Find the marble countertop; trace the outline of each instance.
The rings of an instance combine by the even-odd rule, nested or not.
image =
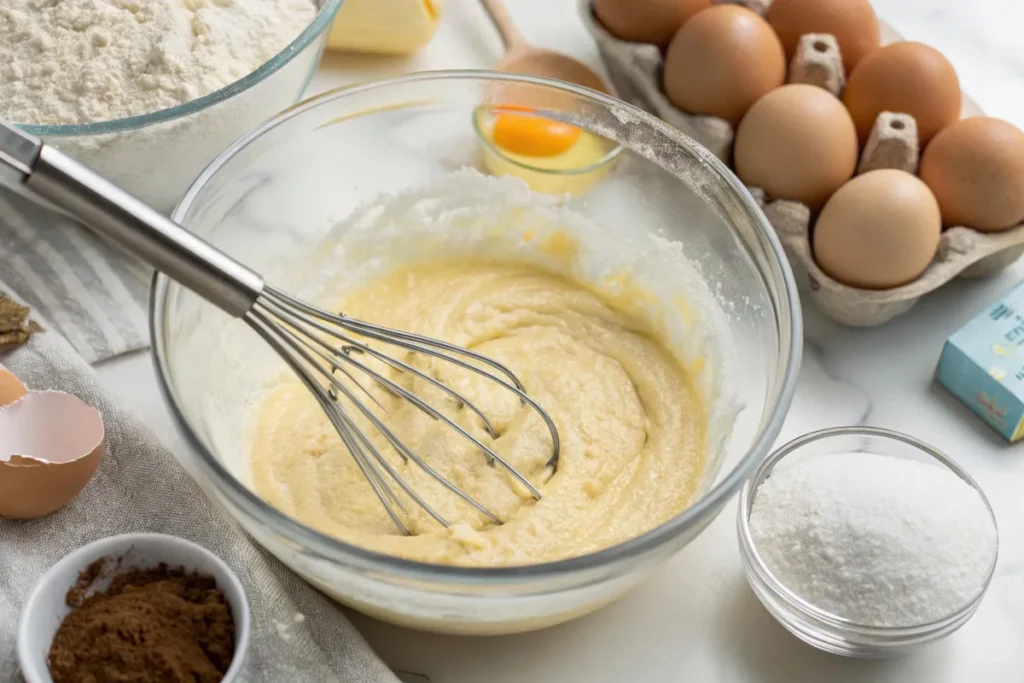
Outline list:
[[[888,661],[853,661],[817,652],[789,635],[762,608],[743,580],[734,531],[735,503],[731,503],[707,531],[634,592],[599,613],[541,632],[511,637],[473,639],[437,636],[397,628],[354,614],[353,619],[376,650],[394,668],[423,675],[407,679],[443,683],[554,681],[562,683],[645,681],[808,683],[827,680],[836,683],[929,683],[1021,681],[1024,670],[1024,449],[1007,444],[932,380],[944,338],[1024,276],[1023,262],[990,280],[957,282],[926,298],[910,312],[881,328],[857,330],[834,325],[806,304],[804,360],[797,392],[779,442],[822,427],[857,424],[894,428],[927,440],[959,460],[984,487],[1000,523],[1001,553],[992,586],[974,618],[956,634],[909,657]],[[963,87],[987,112],[1024,126],[1024,54],[1019,48],[1024,6],[1020,0],[875,0],[878,13],[908,39],[924,41],[942,50],[957,67]],[[328,55],[310,90],[316,92],[361,79],[416,70],[490,67],[499,57],[500,43],[474,0],[448,0],[445,19],[433,43],[410,59]],[[598,52],[577,18],[574,0],[508,0],[509,9],[526,35],[537,45],[560,49],[599,67]],[[178,438],[157,392],[148,353],[124,356],[96,367],[106,385],[134,407],[176,453],[188,448]]]

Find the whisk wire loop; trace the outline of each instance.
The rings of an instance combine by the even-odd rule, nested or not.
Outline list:
[[[302,369],[308,372],[309,367],[315,368],[333,387],[347,398],[387,440],[404,459],[411,460],[432,478],[447,489],[461,498],[498,526],[503,523],[501,519],[467,493],[440,474],[402,441],[364,404],[359,400],[351,389],[317,364],[315,356],[303,346],[304,340],[286,328],[280,326],[273,330],[278,339],[304,360],[307,365]],[[335,400],[330,400],[325,389],[314,381],[318,389],[313,392],[335,426],[341,430],[334,418],[339,415],[344,416],[344,422],[349,429],[361,431]],[[451,526],[448,521],[423,502],[421,497],[417,496],[413,499],[443,526]],[[377,492],[378,497],[391,514],[390,507],[381,494]],[[372,469],[372,463],[357,460],[361,467],[365,464]],[[343,439],[347,448],[352,449],[349,443]],[[369,442],[368,438],[363,435],[363,441]],[[254,311],[260,308],[256,305]]]
[[[287,309],[294,309],[315,319],[305,321],[339,340],[355,341],[330,327],[315,325],[316,320],[327,322],[365,337],[378,340],[388,344],[440,359],[463,368],[497,383],[517,396],[539,414],[546,424],[553,442],[553,454],[547,463],[547,467],[556,468],[560,451],[560,438],[552,417],[533,399],[527,395],[521,382],[507,367],[491,358],[447,342],[354,319],[344,315],[333,315],[267,285],[262,296]],[[441,351],[460,355],[491,367],[509,378],[511,384],[477,366]],[[378,358],[379,353],[362,344],[354,343]],[[403,368],[425,378],[422,374],[402,364]],[[402,362],[396,359],[385,357],[397,363]],[[463,397],[458,397],[463,401],[469,402]],[[474,407],[474,412],[481,413]]]
[[[482,420],[488,433],[494,438],[498,437],[497,431],[483,412],[465,397],[441,382],[409,364],[386,355],[353,338],[334,330],[325,324],[316,320],[301,320],[296,316],[286,311],[278,304],[271,301],[267,306],[292,325],[301,327],[306,325],[332,336],[344,342],[341,351],[347,361],[353,361],[345,351],[350,349],[373,356],[395,369],[408,372],[426,381],[458,401],[459,405],[467,407]],[[334,354],[338,353],[337,349],[318,337],[311,335],[311,339]],[[414,395],[409,399],[419,408],[428,412],[429,406]],[[350,373],[344,373],[351,378]]]
[[[407,389],[397,384],[366,365],[352,358],[343,351],[339,352],[321,339],[312,336],[294,338],[295,342],[304,346],[334,369],[338,369],[354,381],[353,375],[346,370],[333,358],[314,348],[313,342],[317,343],[337,357],[362,371],[390,392],[408,401],[434,419],[442,421],[485,453],[490,462],[497,462],[527,488],[535,498],[540,499],[542,494],[528,479],[514,468],[500,455],[461,426]],[[301,320],[271,303],[268,307],[286,321],[293,325],[302,325]],[[407,459],[404,446],[396,448],[403,458]],[[354,382],[368,395],[370,394],[359,382]],[[383,409],[379,402],[370,395],[371,399]],[[462,398],[463,404],[470,406],[469,402]],[[325,327],[317,324],[317,328]],[[359,344],[353,340],[352,344]],[[474,412],[481,413],[474,408]]]
[[[379,485],[382,478],[365,456],[363,452],[351,437],[349,426],[340,411],[335,411],[336,403],[327,399],[325,389],[307,373],[301,359],[301,354],[297,353],[283,337],[282,328],[267,318],[263,312],[254,307],[243,319],[265,340],[291,368],[312,393],[322,407],[377,497],[394,523],[404,535],[410,532],[387,499],[395,495],[387,496],[382,489],[389,489]]]
[[[508,381],[459,358],[454,358],[438,350],[450,347],[475,360],[478,354],[441,342],[426,344],[417,340],[434,340],[328,313],[267,287],[244,318],[250,326],[267,341],[299,376],[321,406],[387,514],[403,534],[411,533],[398,511],[409,514],[395,488],[399,489],[441,525],[448,527],[451,523],[413,489],[348,413],[339,398],[354,407],[384,438],[405,462],[411,461],[432,479],[467,503],[495,524],[502,524],[500,517],[440,473],[404,443],[370,407],[359,399],[364,394],[386,413],[386,409],[355,376],[362,374],[396,397],[411,403],[430,417],[443,422],[476,447],[492,462],[496,462],[539,500],[543,495],[527,478],[492,448],[419,396],[353,356],[361,353],[377,359],[389,367],[423,379],[457,401],[482,419],[489,434],[496,437],[497,433],[482,411],[463,395],[408,363],[371,347],[355,336],[366,337],[453,363],[499,384],[536,410],[548,426],[552,436],[553,454],[547,465],[556,468],[560,445],[553,421],[541,407],[526,395],[519,380],[500,363],[479,355],[482,362],[508,377]],[[339,372],[351,382],[343,382],[335,372]],[[362,394],[357,394],[350,384],[355,385]]]

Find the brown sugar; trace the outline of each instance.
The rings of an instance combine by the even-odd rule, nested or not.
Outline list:
[[[48,664],[54,683],[88,682],[93,683],[219,683],[229,667],[234,654],[235,628],[230,607],[213,578],[164,565],[145,570],[133,569],[117,575],[107,590],[86,596],[87,589],[101,574],[105,560],[100,560],[84,570],[65,598],[71,609],[56,633],[48,657]]]
[[[33,321],[29,319],[30,309],[19,304],[3,292],[0,292],[0,351],[12,349],[27,342],[33,333],[42,331],[42,327]]]

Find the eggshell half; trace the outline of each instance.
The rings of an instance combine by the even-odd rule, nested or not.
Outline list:
[[[24,396],[27,392],[27,388],[15,375],[2,365],[0,365],[0,408],[15,402]]]
[[[97,469],[105,449],[104,428],[100,413],[74,396],[60,392],[28,392],[15,402],[0,409],[0,516],[16,518],[36,518],[52,513],[72,500],[87,484]]]

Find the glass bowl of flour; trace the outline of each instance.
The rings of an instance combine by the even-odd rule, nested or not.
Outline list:
[[[367,507],[375,525],[357,538],[348,535],[352,500],[368,492],[365,481],[335,486],[335,473],[353,465],[335,434],[280,415],[274,401],[294,378],[251,332],[161,276],[156,283],[151,314],[155,357],[166,396],[195,455],[187,463],[207,489],[261,544],[325,593],[367,614],[407,626],[451,633],[496,634],[538,629],[585,614],[621,595],[704,531],[767,452],[787,411],[798,369],[802,336],[798,296],[776,235],[741,183],[710,153],[671,127],[628,104],[571,84],[489,72],[452,72],[417,74],[331,91],[293,108],[237,142],[205,170],[173,213],[178,222],[264,273],[267,281],[333,309],[343,296],[370,286],[371,296],[351,301],[368,319],[402,310],[415,298],[419,326],[437,317],[503,325],[499,339],[563,360],[549,364],[543,381],[523,379],[530,395],[565,391],[558,411],[625,397],[623,401],[560,423],[564,457],[538,504],[528,503],[500,526],[459,525],[402,536],[390,523],[377,524],[380,506]],[[618,163],[588,192],[579,196],[540,194],[520,178],[489,175],[471,116],[482,105],[507,101],[548,111],[622,148]],[[647,321],[691,382],[696,402],[662,403],[675,392],[629,382],[642,357],[629,351],[613,364],[603,356],[581,363],[603,336],[642,330],[617,323],[565,345],[529,336],[555,329],[572,331],[572,323],[536,326],[529,320],[550,319],[600,291],[603,299]],[[470,267],[514,266],[537,280],[508,279],[515,287],[487,287],[486,303],[460,304],[472,287],[434,296],[417,289],[440,279],[430,273],[395,280],[386,305],[372,284],[402,268],[441,259],[459,262],[456,284]],[[656,441],[659,455],[625,462],[622,476],[577,478],[600,453],[640,452]],[[580,285],[573,295],[525,315],[518,296],[529,290],[542,297]],[[522,555],[554,523],[568,535],[535,555]],[[585,507],[543,507],[570,488],[589,497]],[[645,519],[611,543],[590,541],[638,514]],[[639,409],[648,413],[621,442],[612,426]],[[665,426],[684,422],[697,425],[698,438],[666,436]],[[295,482],[263,477],[265,463],[276,474],[300,473]],[[673,504],[652,508],[653,493],[673,495]],[[436,547],[466,551],[454,559],[431,554]],[[611,500],[602,524],[588,515]],[[430,503],[458,506],[441,491]],[[525,533],[503,546],[497,541],[518,529]],[[308,478],[302,472],[310,465],[326,468]],[[686,472],[686,491],[672,485]],[[478,562],[480,547],[496,551]],[[556,511],[538,522],[538,510]]]
[[[952,634],[972,617],[980,604],[993,575],[998,553],[998,535],[994,512],[976,481],[952,458],[916,438],[888,430],[865,427],[840,427],[807,434],[779,448],[760,465],[742,491],[736,527],[747,581],[765,608],[791,633],[819,649],[850,657],[875,658],[899,655]]]
[[[165,213],[169,213],[204,166],[244,132],[299,101],[319,62],[328,31],[343,0],[235,0],[229,3],[197,3],[186,0],[152,0],[142,3],[99,3],[92,0],[65,0],[42,7],[34,0],[6,0],[0,8],[0,118],[12,121],[91,167]]]

